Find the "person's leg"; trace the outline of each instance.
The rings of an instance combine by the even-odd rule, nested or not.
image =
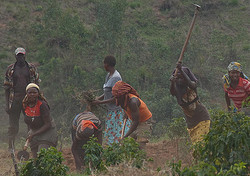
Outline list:
[[[9,125],[8,132],[9,144],[9,148],[12,148],[12,145],[14,145],[14,141],[17,134],[18,134],[19,128],[19,123],[20,115],[22,108],[22,104],[20,100],[18,101],[13,101],[12,107],[10,112],[9,115]]]
[[[38,146],[34,147],[32,147],[31,150],[32,156],[33,158],[37,158]]]
[[[196,126],[191,129],[188,129],[189,134],[192,142],[192,144],[196,144],[198,142],[203,140],[204,136],[205,135],[209,132],[210,126],[210,122],[212,121],[208,120],[204,120],[206,121],[202,121],[196,125]]]

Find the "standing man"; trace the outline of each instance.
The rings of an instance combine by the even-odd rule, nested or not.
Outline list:
[[[210,122],[211,122],[209,114],[205,106],[201,103],[197,94],[197,83],[198,81],[194,75],[189,68],[185,67],[182,66],[181,62],[177,62],[177,67],[174,71],[172,76],[170,80],[171,81],[170,94],[176,97],[178,103],[184,112],[188,130],[192,143],[194,144],[202,140],[203,140],[203,136],[207,134],[209,132],[210,126]],[[176,70],[177,71],[177,75],[175,75]]]
[[[22,101],[24,97],[26,94],[26,86],[30,83],[34,83],[38,84],[39,82],[39,76],[37,72],[37,70],[34,65],[25,61],[25,56],[26,52],[24,48],[23,48],[18,47],[15,51],[16,62],[15,63],[8,66],[5,76],[4,87],[5,91],[6,105],[5,111],[9,114],[9,127],[8,131],[9,143],[9,148],[12,148],[14,144],[14,141],[19,129],[19,122],[20,114],[22,110]]]

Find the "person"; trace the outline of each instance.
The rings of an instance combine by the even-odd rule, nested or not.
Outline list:
[[[117,143],[121,135],[123,126],[124,112],[121,107],[117,106],[116,107],[114,96],[113,98],[112,92],[112,88],[115,84],[117,81],[122,80],[120,73],[115,69],[116,61],[115,57],[113,56],[106,56],[104,60],[104,67],[107,72],[108,72],[106,76],[104,85],[103,86],[104,94],[103,94],[94,101],[91,103],[96,104],[106,104],[108,111],[107,116],[105,122],[104,143],[109,145],[113,143]],[[129,120],[128,120],[125,127],[125,132],[127,132],[131,124]]]
[[[144,148],[147,142],[152,130],[152,114],[149,110],[147,106],[139,97],[139,95],[135,89],[130,85],[122,81],[118,81],[113,87],[112,89],[112,93],[116,100],[116,105],[120,106],[124,109],[127,116],[132,122],[131,126],[128,131],[120,140],[122,140],[127,137],[131,137],[135,139],[139,144],[140,148]]]
[[[37,152],[38,152],[43,148],[47,149],[52,146],[52,147],[56,147],[57,143],[57,136],[56,127],[54,122],[50,115],[50,109],[48,104],[45,98],[41,93],[39,86],[33,83],[30,83],[26,88],[26,92],[27,92],[25,97],[23,100],[23,106],[25,115],[24,120],[28,127],[28,135],[27,140],[29,143],[33,157],[36,158],[37,156]]]
[[[228,74],[226,74],[223,76],[224,84],[225,98],[227,106],[228,111],[230,111],[234,108],[234,112],[243,110],[248,115],[250,115],[249,111],[249,107],[242,108],[242,104],[247,101],[246,105],[249,104],[250,90],[250,83],[247,76],[242,72],[242,67],[240,63],[236,62],[231,62],[228,66]],[[230,98],[233,102],[235,107],[233,108],[231,107],[231,103]]]
[[[76,168],[79,172],[81,170],[84,165],[84,155],[85,157],[83,146],[85,143],[86,145],[89,140],[91,136],[97,137],[97,141],[101,146],[102,142],[102,126],[101,122],[98,117],[95,116],[91,111],[91,105],[88,105],[85,111],[80,113],[76,115],[72,122],[72,126],[71,130],[72,134],[72,148],[71,146],[72,153],[74,157]]]
[[[9,116],[9,125],[8,132],[9,144],[9,148],[13,148],[15,138],[18,133],[19,129],[19,122],[20,116],[22,109],[22,101],[26,93],[25,89],[28,84],[30,83],[34,83],[38,84],[39,82],[39,75],[36,68],[33,64],[26,62],[25,59],[26,52],[24,48],[23,48],[18,47],[15,51],[16,62],[13,64],[9,65],[6,71],[5,76],[4,84],[6,104],[6,108],[5,109]]]
[[[170,91],[171,95],[176,97],[178,103],[184,112],[187,125],[187,129],[189,133],[192,143],[194,144],[203,139],[203,136],[209,132],[211,122],[209,114],[206,108],[200,101],[197,94],[197,83],[198,81],[194,75],[189,68],[185,67],[182,66],[181,62],[177,62],[177,67],[174,71],[172,75],[170,80],[171,82]]]

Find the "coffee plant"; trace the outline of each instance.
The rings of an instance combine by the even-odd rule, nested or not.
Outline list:
[[[29,159],[25,164],[21,166],[21,176],[65,176],[67,175],[68,167],[62,164],[63,159],[62,154],[61,152],[58,152],[56,148],[52,147],[51,147],[47,149],[41,149],[39,153],[38,151],[38,157],[33,159]]]
[[[212,122],[212,126],[209,133],[205,136],[203,141],[194,146],[194,156],[198,164],[191,167],[187,167],[181,170],[181,162],[177,163],[172,163],[171,167],[173,171],[173,175],[177,174],[182,176],[191,175],[197,176],[214,175],[224,175],[228,176],[239,175],[247,175],[247,168],[249,168],[250,154],[249,148],[250,142],[250,123],[250,118],[243,113],[226,113],[222,111],[212,111],[211,114]]]

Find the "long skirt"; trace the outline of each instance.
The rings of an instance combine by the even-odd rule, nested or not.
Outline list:
[[[118,140],[121,136],[123,126],[123,122],[124,112],[123,110],[117,110],[115,111],[108,111],[107,117],[105,123],[104,141],[104,144],[110,145],[113,143],[118,143]],[[128,132],[129,128],[130,128],[131,122],[128,118],[125,126],[124,135]]]
[[[205,135],[209,132],[210,128],[210,124],[211,122],[210,120],[207,120],[199,122],[196,126],[190,129],[187,129],[189,133],[192,143],[195,144],[198,142],[203,140],[204,136]]]

